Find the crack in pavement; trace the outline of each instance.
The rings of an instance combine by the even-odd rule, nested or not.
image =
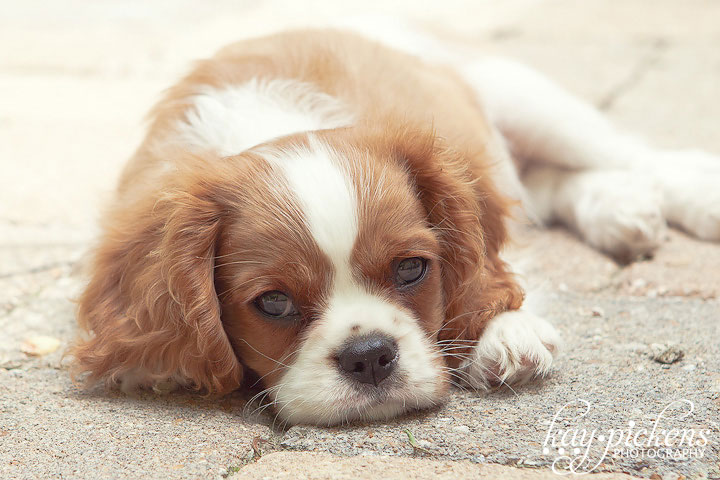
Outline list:
[[[614,105],[620,97],[626,94],[635,88],[661,59],[670,46],[670,44],[665,38],[658,38],[653,43],[650,51],[648,55],[641,57],[626,77],[608,90],[596,104],[597,108],[602,111],[609,111]]]

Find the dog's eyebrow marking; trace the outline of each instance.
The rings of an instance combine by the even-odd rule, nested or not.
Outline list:
[[[341,101],[318,90],[312,84],[290,79],[263,79],[253,78],[247,82],[218,88],[212,87],[201,87],[190,99],[190,107],[185,111],[181,120],[176,123],[172,141],[178,141],[187,146],[214,150],[222,156],[234,155],[269,140],[295,133],[348,126],[354,122],[353,116]]]

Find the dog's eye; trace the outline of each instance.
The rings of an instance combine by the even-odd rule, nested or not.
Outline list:
[[[407,286],[418,282],[424,277],[427,267],[427,260],[420,257],[414,257],[408,258],[402,260],[397,263],[396,272],[396,281],[399,286]]]
[[[255,304],[262,313],[273,318],[294,318],[300,315],[299,313],[289,296],[280,291],[270,291],[261,295],[255,300]]]

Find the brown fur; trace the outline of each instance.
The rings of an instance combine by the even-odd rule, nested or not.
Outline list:
[[[279,374],[276,362],[288,360],[306,333],[307,324],[281,328],[264,319],[251,307],[251,300],[264,291],[285,286],[310,313],[320,311],[332,274],[326,258],[303,241],[309,236],[296,212],[286,210],[277,224],[261,221],[284,202],[269,197],[257,178],[272,180],[272,172],[264,161],[246,153],[221,161],[211,155],[189,155],[163,141],[172,132],[171,125],[184,115],[191,97],[201,85],[218,86],[242,82],[255,77],[299,79],[345,102],[358,117],[354,127],[318,133],[324,141],[345,155],[358,177],[385,166],[393,195],[376,204],[364,197],[360,234],[353,256],[359,274],[377,289],[414,311],[428,333],[441,339],[477,339],[488,320],[504,310],[520,308],[522,293],[498,255],[507,235],[503,221],[510,205],[493,186],[489,173],[492,160],[484,148],[489,128],[471,93],[452,73],[349,34],[326,31],[289,33],[243,42],[224,48],[215,58],[200,63],[182,82],[173,87],[153,111],[149,133],[123,173],[114,204],[104,217],[104,231],[93,260],[90,283],[80,299],[78,323],[92,334],[73,348],[76,372],[90,372],[90,380],[106,379],[112,383],[127,372],[146,371],[148,380],[178,376],[202,391],[224,394],[240,386],[243,364],[259,373],[271,386]],[[387,259],[420,251],[431,259],[431,274],[418,290],[400,295],[388,284]],[[303,134],[274,144],[303,143]],[[162,167],[168,161],[177,169]]]

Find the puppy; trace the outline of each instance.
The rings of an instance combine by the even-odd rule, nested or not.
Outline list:
[[[500,254],[507,239],[506,217],[519,204],[540,221],[564,223],[595,247],[628,260],[656,249],[667,220],[704,239],[720,239],[720,161],[703,153],[658,153],[618,133],[596,111],[565,93],[534,72],[506,60],[483,59],[450,66],[433,64],[354,34],[325,30],[291,32],[233,44],[199,65],[155,106],[147,135],[122,175],[114,201],[103,217],[103,230],[91,267],[89,284],[79,300],[78,321],[89,334],[74,346],[75,372],[128,389],[177,385],[219,395],[239,389],[248,370],[258,376],[278,416],[285,422],[329,425],[356,420],[384,419],[441,402],[453,382],[481,389],[500,384],[516,384],[548,373],[559,344],[558,334],[548,322],[523,309],[524,293]]]

